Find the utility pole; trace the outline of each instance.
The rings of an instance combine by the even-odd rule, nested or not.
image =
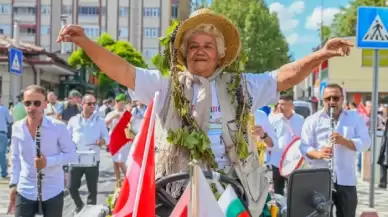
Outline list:
[[[68,19],[67,15],[62,15],[60,16],[61,22],[61,28],[64,28],[67,23],[67,17]],[[62,55],[66,54],[66,46],[65,42],[61,42],[60,49],[60,51]]]
[[[10,74],[11,78],[11,100],[13,101],[14,105],[16,105],[18,101],[18,96],[20,92],[21,88],[21,76],[13,74]],[[14,27],[13,33],[14,31],[14,35],[13,37],[15,41],[15,45],[18,46],[19,44],[19,40],[20,28],[19,23],[20,25],[20,20],[16,18],[14,18],[14,24],[13,29]]]
[[[322,49],[323,47],[324,40],[323,35],[323,21],[324,5],[323,0],[321,0],[321,14],[320,31],[320,44],[319,48]],[[322,82],[322,62],[319,67],[319,71],[318,75],[319,83],[320,85]],[[318,97],[318,110],[322,105],[322,99],[321,92],[320,90],[317,99]],[[320,89],[321,84],[318,88]]]

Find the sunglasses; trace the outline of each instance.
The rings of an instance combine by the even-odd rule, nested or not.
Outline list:
[[[341,97],[339,96],[331,96],[324,98],[325,103],[326,102],[330,102],[332,99],[335,103],[336,102],[340,101]]]
[[[30,107],[32,105],[36,107],[40,107],[42,103],[43,102],[36,100],[38,101],[25,101],[23,102],[26,107]]]
[[[88,106],[95,106],[96,104],[96,102],[90,102],[86,103]]]

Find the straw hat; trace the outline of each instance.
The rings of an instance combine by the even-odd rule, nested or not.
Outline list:
[[[186,31],[194,28],[202,24],[211,24],[215,26],[219,30],[223,36],[225,41],[225,45],[226,49],[225,54],[221,61],[221,66],[226,67],[233,63],[239,54],[240,53],[241,45],[240,35],[237,28],[233,24],[229,19],[224,16],[217,14],[211,10],[207,8],[203,8],[193,12],[190,17],[181,24],[177,32],[176,38],[174,42],[174,47],[178,52],[178,62],[185,65],[185,60],[180,48],[183,41],[183,37]]]

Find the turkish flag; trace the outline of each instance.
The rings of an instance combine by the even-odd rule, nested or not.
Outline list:
[[[154,120],[153,101],[147,109],[139,132],[132,145],[130,155],[128,161],[127,170],[120,194],[115,205],[113,212],[113,217],[132,217],[135,209],[137,209],[137,217],[155,217],[155,172],[154,149]],[[141,185],[140,192],[140,197],[136,198],[139,184]],[[143,158],[147,158],[145,165],[143,165]],[[144,168],[144,176],[141,178],[141,172]],[[136,202],[138,202],[136,207]]]
[[[189,185],[188,185],[185,190],[183,194],[180,198],[174,209],[170,215],[170,217],[187,217],[188,215],[188,205],[190,201],[190,189]]]
[[[129,111],[125,111],[117,124],[112,131],[110,138],[109,146],[109,150],[112,156],[113,156],[124,146],[129,142],[133,140],[126,138],[125,131],[129,122],[130,122],[132,115]]]

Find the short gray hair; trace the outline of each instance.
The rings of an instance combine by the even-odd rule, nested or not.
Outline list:
[[[79,91],[75,90],[71,90],[69,93],[69,98],[72,97],[77,97],[82,98],[82,95]]]

